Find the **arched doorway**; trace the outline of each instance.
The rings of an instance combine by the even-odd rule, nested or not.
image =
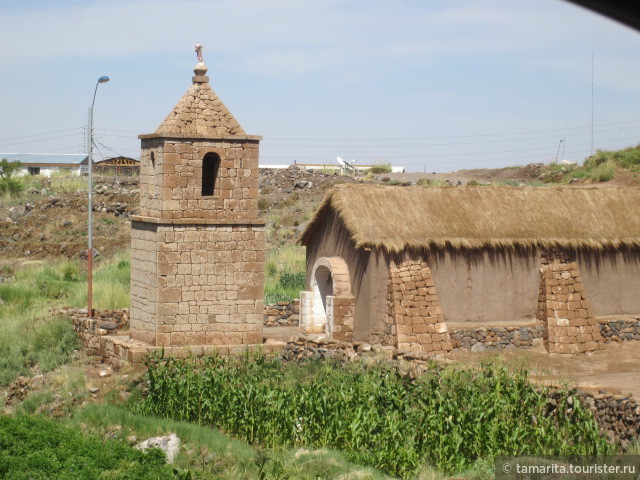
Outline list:
[[[319,334],[324,333],[327,337],[332,338],[334,334],[335,318],[334,305],[345,297],[352,298],[348,267],[341,257],[321,257],[314,264],[309,281],[309,291],[301,291],[300,325],[302,333],[309,334]],[[341,317],[338,323],[343,322]]]

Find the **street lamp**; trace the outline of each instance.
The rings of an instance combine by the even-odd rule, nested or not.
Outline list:
[[[110,80],[108,76],[101,76],[98,80],[95,87],[91,106],[89,110],[88,129],[88,253],[88,312],[89,318],[93,318],[92,297],[92,263],[93,258],[92,231],[92,218],[93,206],[92,195],[93,186],[92,179],[93,161],[92,157],[93,147],[93,111],[97,89],[99,84],[108,82]]]

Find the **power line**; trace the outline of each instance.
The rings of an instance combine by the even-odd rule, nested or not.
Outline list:
[[[84,127],[82,126],[74,128],[47,132],[46,132],[27,135],[21,136],[2,139],[0,139],[0,142],[33,137],[65,132],[81,129]]]
[[[79,133],[58,136],[43,138],[25,141],[21,142],[17,142],[8,144],[0,145],[0,148],[11,146],[31,143],[35,143],[45,141],[51,140],[76,136],[80,134],[80,132],[77,132]]]

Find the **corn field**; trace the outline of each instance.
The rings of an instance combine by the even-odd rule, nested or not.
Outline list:
[[[608,454],[613,449],[599,433],[592,414],[581,406],[577,397],[565,392],[554,404],[550,402],[546,391],[531,385],[525,372],[514,375],[503,369],[486,366],[478,369],[432,366],[426,373],[415,379],[403,374],[393,364],[356,362],[346,365],[325,361],[291,364],[266,360],[262,355],[228,358],[212,357],[196,359],[149,358],[148,383],[144,398],[134,408],[140,413],[210,426],[235,435],[248,442],[266,447],[293,446],[341,450],[351,461],[377,468],[391,475],[407,478],[415,474],[423,465],[431,465],[448,474],[464,471],[478,459],[506,454],[520,455]]]

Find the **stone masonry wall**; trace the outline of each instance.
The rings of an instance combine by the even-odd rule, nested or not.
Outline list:
[[[140,216],[167,219],[191,219],[196,218],[221,220],[252,220],[258,218],[257,202],[258,190],[258,141],[248,136],[213,141],[181,139],[176,141],[163,138],[146,138],[142,140],[140,182]],[[217,153],[221,160],[213,196],[201,196],[203,157],[208,153]]]
[[[136,339],[155,345],[156,326],[155,319],[157,304],[157,240],[158,236],[157,225],[133,221],[131,231],[131,275],[130,284],[131,306],[131,329]]]
[[[430,269],[424,261],[404,261],[399,265],[392,263],[390,267],[387,297],[387,336],[395,336],[397,349],[401,351],[424,352],[444,352],[452,350],[452,346]]]
[[[469,329],[456,329],[449,332],[453,348],[457,350],[486,351],[484,350],[507,350],[537,346],[542,344],[544,329],[543,325],[533,327],[485,327]]]
[[[537,313],[537,317],[545,326],[545,346],[550,353],[571,354],[597,350],[602,348],[603,341],[598,324],[594,317],[590,302],[586,294],[577,263],[564,255],[559,253],[543,255],[540,273],[540,290]]]
[[[157,345],[184,345],[262,343],[264,261],[264,227],[248,225],[223,226],[217,225],[166,225],[159,228],[158,285]]]
[[[298,326],[299,322],[300,299],[295,299],[291,302],[281,302],[274,304],[268,304],[264,306],[263,315],[263,325],[267,327],[286,326]]]
[[[328,338],[334,339],[338,341],[344,341],[349,342],[353,340],[355,299],[353,296],[327,296],[327,329],[326,333]]]

